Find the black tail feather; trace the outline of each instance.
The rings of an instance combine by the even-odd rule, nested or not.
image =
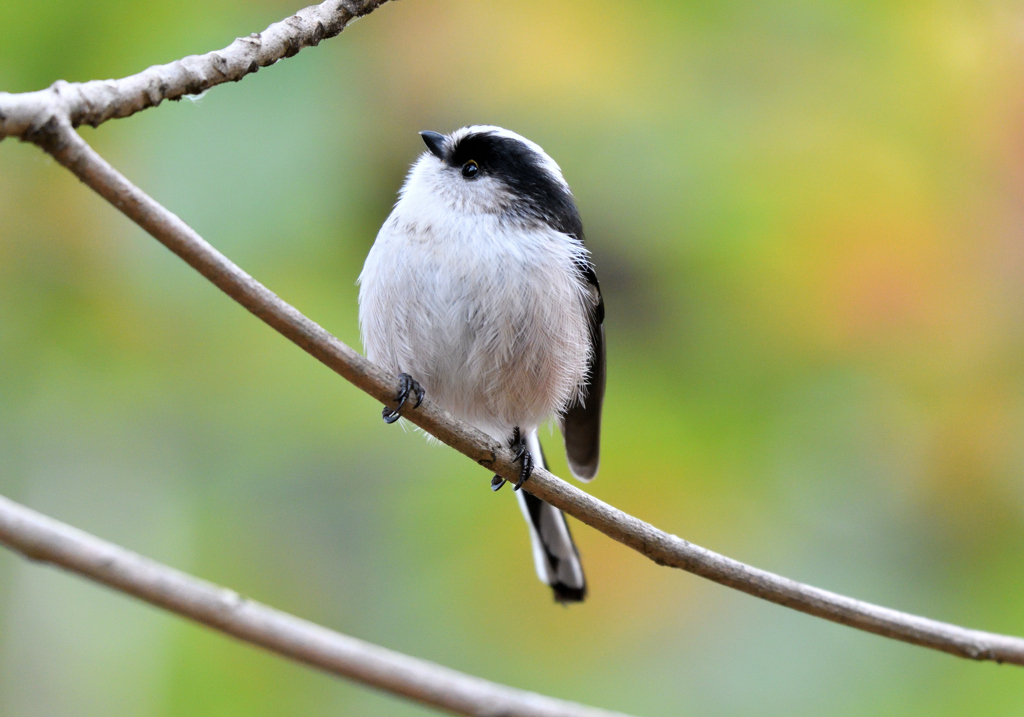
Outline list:
[[[562,603],[579,602],[586,598],[587,588],[578,551],[574,543],[566,520],[562,512],[525,491],[517,493],[525,516],[529,523],[536,567],[539,578],[553,589],[555,601]],[[536,433],[532,432],[527,438],[527,443],[537,465],[546,468],[546,461]]]

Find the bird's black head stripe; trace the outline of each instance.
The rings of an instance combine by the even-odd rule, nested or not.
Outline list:
[[[583,241],[583,227],[578,210],[569,189],[545,167],[543,158],[533,149],[517,139],[486,131],[470,134],[460,139],[448,152],[447,163],[454,168],[460,168],[471,159],[479,165],[480,176],[492,176],[504,183],[518,200],[511,210],[525,217],[542,221],[558,231]]]

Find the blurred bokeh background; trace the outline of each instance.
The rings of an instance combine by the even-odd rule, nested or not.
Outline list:
[[[764,568],[860,598],[985,630],[1024,634],[1024,12],[1019,2],[677,2],[404,0],[386,6],[335,39],[236,84],[81,132],[116,166],[248,271],[345,341],[358,347],[355,278],[409,164],[423,148],[416,133],[484,122],[507,126],[540,143],[559,162],[576,193],[606,298],[610,369],[602,472],[588,491],[671,532]],[[84,529],[283,609],[367,640],[513,685],[641,715],[1024,715],[1024,671],[965,662],[793,613],[654,564],[575,523],[592,591],[588,603],[563,610],[534,578],[525,527],[509,491],[491,494],[486,473],[453,452],[379,421],[379,406],[242,310],[35,148],[9,140],[0,144],[0,492]],[[0,714],[7,716],[422,715],[428,711],[266,655],[84,581],[0,551]],[[226,44],[299,8],[279,0],[5,0],[0,6],[0,90],[27,92],[55,81],[114,77]],[[543,437],[557,473],[567,475],[557,432]]]

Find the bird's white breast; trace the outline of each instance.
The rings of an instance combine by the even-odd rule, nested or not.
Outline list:
[[[530,431],[575,398],[583,385],[590,354],[589,322],[592,298],[578,265],[588,255],[580,242],[543,226],[525,228],[495,212],[463,212],[421,201],[406,192],[378,235],[360,275],[360,326],[367,357],[395,373],[406,372],[419,381],[431,397],[455,415],[503,441],[515,426]]]

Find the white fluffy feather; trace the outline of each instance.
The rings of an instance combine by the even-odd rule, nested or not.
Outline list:
[[[579,241],[539,224],[508,220],[499,210],[507,191],[491,177],[468,183],[426,153],[413,165],[394,210],[377,235],[359,278],[360,322],[363,344],[369,358],[396,373],[406,372],[418,380],[430,396],[453,414],[500,440],[507,440],[516,425],[528,433],[575,398],[583,385],[591,350],[588,323],[594,298],[579,269],[588,253]]]

